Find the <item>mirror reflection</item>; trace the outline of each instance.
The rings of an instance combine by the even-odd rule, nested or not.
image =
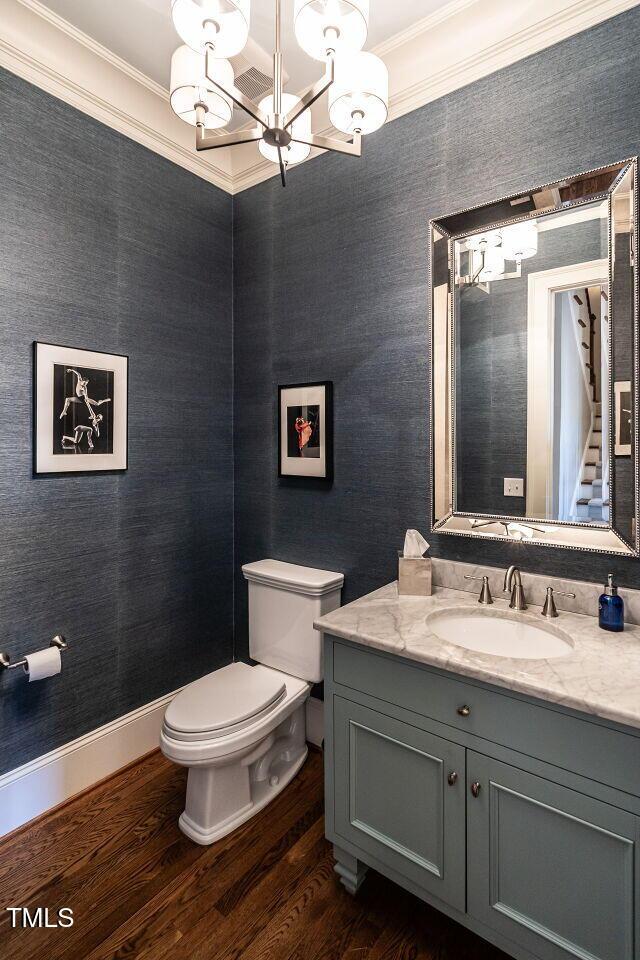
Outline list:
[[[635,387],[634,376],[637,341],[634,295],[635,164],[624,163],[433,223],[432,253],[433,473],[434,519],[449,531],[545,540],[563,545],[592,541],[628,551],[636,549]],[[602,534],[576,535],[568,526]]]
[[[456,284],[455,288],[456,390],[456,508],[464,512],[509,515],[554,520],[607,522],[609,471],[606,437],[609,420],[608,267],[607,252],[608,204],[604,201],[584,207],[455,240]]]

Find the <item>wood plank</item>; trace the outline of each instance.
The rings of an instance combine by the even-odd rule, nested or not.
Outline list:
[[[335,901],[335,878],[331,853],[328,847],[322,859],[306,871],[294,897],[284,902],[273,918],[257,936],[253,937],[251,941],[239,955],[232,949],[226,948],[216,954],[216,960],[237,960],[238,955],[244,960],[287,960],[299,945],[300,936],[308,917],[315,917],[325,915]],[[193,960],[210,960],[205,951],[193,955]]]
[[[331,848],[324,838],[324,818],[320,817],[287,855],[236,909],[218,924],[212,924],[206,916],[202,916],[190,929],[183,930],[184,938],[180,945],[180,950],[172,954],[177,960],[205,960],[213,953],[218,959],[237,960],[264,930],[285,904],[292,900],[312,865],[331,858]]]

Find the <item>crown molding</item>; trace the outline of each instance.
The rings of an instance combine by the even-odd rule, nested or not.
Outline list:
[[[539,0],[535,3],[514,5],[511,0],[453,0],[449,4],[371,50],[386,61],[390,76],[389,122],[522,59],[638,5],[639,0]],[[276,166],[250,152],[247,147],[237,148],[233,173],[233,193],[238,193],[279,174]],[[328,122],[327,111],[316,107],[314,111],[314,128],[324,135],[336,132]],[[305,162],[309,162],[322,152],[313,151]],[[367,138],[363,138],[363,151],[367,151]]]
[[[433,29],[441,23],[453,17],[479,2],[479,0],[452,0],[448,3],[404,30],[399,32],[371,49],[376,55],[384,59],[397,48],[401,47]]]
[[[198,176],[230,193],[233,187],[228,151],[204,156],[195,152],[193,131],[171,113],[168,103],[169,95],[167,90],[36,0],[2,0],[2,17],[0,23],[0,65],[37,86]]]
[[[233,195],[278,174],[277,167],[256,155],[255,144],[199,154],[195,152],[193,131],[173,115],[169,107],[167,90],[36,0],[1,0],[0,65]],[[540,0],[516,5],[510,0],[452,0],[443,7],[372,49],[386,61],[390,75],[389,122],[532,54],[638,5],[639,0]],[[325,104],[313,107],[314,128],[324,135],[331,131]],[[313,150],[307,162],[323,152]]]
[[[546,0],[537,5],[535,22],[482,49],[474,51],[436,72],[420,78],[400,91],[390,100],[389,119],[393,120],[438,98],[551,46],[638,5],[638,0],[575,0],[564,5],[564,9],[558,10],[558,3]]]
[[[17,0],[20,4],[69,37],[134,80],[154,93],[162,99],[168,102],[169,96],[167,89],[100,44],[91,37],[57,14],[38,0]]]

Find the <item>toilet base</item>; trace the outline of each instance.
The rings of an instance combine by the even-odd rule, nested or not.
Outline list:
[[[282,791],[295,776],[303,765],[308,755],[308,748],[305,749],[301,756],[280,775],[277,785],[273,786],[267,780],[260,784],[255,793],[255,799],[240,811],[237,812],[226,820],[207,830],[203,829],[188,816],[186,808],[179,819],[179,826],[183,833],[193,841],[201,845],[208,845],[230,833],[254,816]]]
[[[225,836],[255,815],[286,787],[305,762],[308,752],[305,737],[304,702],[278,727],[248,753],[227,763],[217,762],[211,765],[192,766],[189,770],[185,809],[179,819],[179,827],[191,840],[201,845],[208,845]]]

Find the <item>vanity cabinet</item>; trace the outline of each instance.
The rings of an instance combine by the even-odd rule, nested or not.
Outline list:
[[[640,762],[640,737],[635,732],[406,660],[328,636],[325,640],[325,732],[327,837],[333,842],[340,876],[347,889],[354,893],[369,865],[522,960],[640,960],[640,798],[636,783]]]

